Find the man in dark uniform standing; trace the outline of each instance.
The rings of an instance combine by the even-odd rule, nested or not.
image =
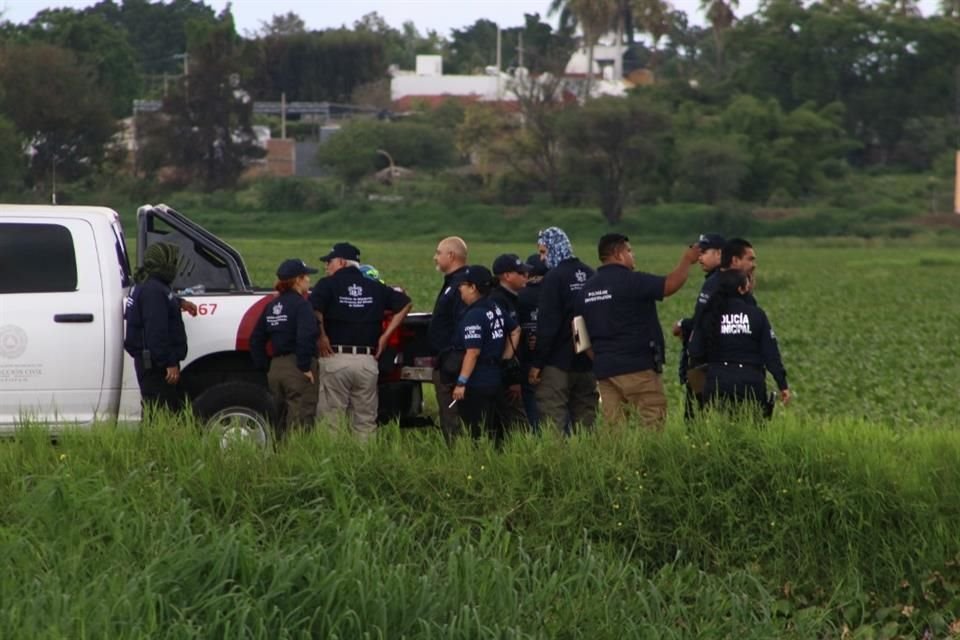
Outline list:
[[[663,365],[664,341],[655,303],[679,291],[687,280],[690,266],[698,260],[701,251],[697,245],[688,246],[674,270],[665,277],[635,272],[635,258],[627,237],[620,234],[607,234],[600,239],[597,252],[602,263],[595,276],[588,280],[580,295],[578,307],[584,318],[592,346],[594,373],[599,382],[604,418],[610,427],[622,427],[625,410],[629,408],[636,410],[644,426],[653,429],[662,428],[666,415],[667,405],[661,376]]]
[[[538,242],[549,270],[543,281],[538,314],[536,346],[528,378],[530,384],[536,387],[536,397],[541,419],[551,421],[557,429],[565,431],[568,418],[577,424],[591,429],[595,421],[599,398],[589,356],[575,353],[571,326],[576,298],[588,279],[593,276],[594,271],[573,254],[572,246],[565,232],[555,226],[539,232]]]
[[[459,284],[466,270],[467,252],[467,245],[460,237],[451,236],[439,241],[434,258],[436,269],[444,275],[443,283],[436,299],[428,330],[428,341],[433,352],[437,354],[438,364],[433,373],[433,379],[438,406],[440,425],[446,439],[449,443],[461,432],[462,428],[459,415],[453,403],[454,380],[444,380],[439,371],[439,360],[444,353],[452,349],[454,332],[458,323],[466,308],[461,299],[459,292]]]
[[[702,403],[703,386],[705,379],[705,372],[702,366],[689,371],[687,348],[693,327],[693,320],[716,287],[716,276],[720,270],[723,248],[726,242],[723,236],[713,233],[700,234],[697,244],[702,252],[698,261],[705,274],[704,281],[696,301],[693,316],[677,321],[673,328],[673,335],[680,338],[682,343],[678,366],[679,379],[685,390],[684,418],[688,421],[694,417],[697,409]]]
[[[522,371],[522,394],[524,406],[529,424],[534,431],[539,430],[539,412],[536,401],[535,387],[529,384],[529,371],[532,365],[533,354],[536,344],[536,334],[539,311],[539,303],[542,281],[548,270],[542,257],[538,252],[528,257],[526,264],[532,268],[525,286],[518,294],[518,322],[522,331],[518,354]]]
[[[135,275],[136,284],[125,301],[125,314],[127,323],[124,348],[133,358],[144,411],[153,406],[161,406],[172,411],[178,411],[183,407],[184,395],[180,382],[180,363],[187,356],[187,340],[181,310],[188,310],[169,287],[177,275],[179,252],[176,246],[166,243],[157,243],[148,247],[144,255],[143,266],[138,269]]]
[[[493,302],[512,320],[513,324],[519,326],[519,294],[526,286],[531,267],[514,254],[504,254],[497,257],[493,263],[492,271],[498,282],[489,295],[489,299]],[[523,370],[518,356],[521,338],[517,337],[517,344],[512,344],[514,357],[504,363],[501,381],[505,391],[498,400],[497,410],[501,424],[507,432],[512,428],[525,428],[528,423],[522,397]]]
[[[351,243],[338,243],[322,259],[326,264],[326,277],[318,281],[311,293],[310,299],[320,325],[320,387],[318,415],[329,418],[345,412],[353,434],[363,441],[374,435],[377,427],[379,366],[378,359],[389,338],[400,325],[412,307],[410,298],[404,293],[365,276],[359,269],[360,251]],[[393,316],[384,330],[383,322],[386,311],[393,311]]]

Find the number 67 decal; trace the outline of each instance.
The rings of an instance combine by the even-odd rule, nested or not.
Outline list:
[[[198,315],[202,316],[215,314],[218,306],[216,303],[203,303],[198,305]]]

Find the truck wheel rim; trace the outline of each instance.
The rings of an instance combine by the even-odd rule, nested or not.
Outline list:
[[[267,447],[267,425],[263,417],[242,407],[224,409],[213,415],[208,421],[208,429],[219,437],[221,448],[225,449],[239,442],[251,442],[260,447]]]

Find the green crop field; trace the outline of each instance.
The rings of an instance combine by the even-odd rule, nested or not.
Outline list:
[[[66,434],[53,448],[39,429],[0,446],[0,563],[0,619],[4,637],[41,638],[907,638],[960,636],[960,385],[960,346],[952,290],[960,259],[954,250],[911,243],[765,241],[758,244],[758,298],[776,328],[796,399],[763,428],[713,418],[685,426],[675,377],[677,342],[668,337],[669,421],[662,435],[635,431],[617,440],[600,431],[571,438],[520,436],[501,451],[464,441],[449,449],[435,432],[386,429],[376,442],[364,447],[324,429],[290,439],[268,454],[240,447],[223,452],[188,419],[168,417],[135,430],[102,425],[89,433]],[[357,240],[363,258],[412,294],[416,309],[428,311],[441,279],[431,266],[435,237],[418,240]],[[269,285],[279,260],[298,256],[313,264],[340,237],[232,234],[209,224],[243,253],[256,283]],[[639,268],[663,274],[673,267],[683,246],[636,244]],[[686,288],[660,306],[663,327],[691,310],[701,278],[696,272]],[[512,237],[507,244],[471,244],[471,256],[487,265],[499,251],[530,254],[536,238]],[[595,238],[575,237],[576,253],[593,264]]]

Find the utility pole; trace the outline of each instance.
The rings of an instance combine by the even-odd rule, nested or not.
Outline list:
[[[171,57],[175,59],[183,59],[184,90],[185,96],[188,102],[189,100],[189,52],[185,52],[181,54],[175,54]]]
[[[499,24],[497,26],[497,41],[496,62],[497,84],[497,101],[500,102],[502,98],[501,93],[501,69],[502,61],[501,50],[502,46],[501,31]]]
[[[955,161],[955,186],[954,209],[955,214],[960,215],[960,138],[956,142],[957,150]],[[955,66],[955,115],[957,119],[958,128],[960,128],[960,65]]]

